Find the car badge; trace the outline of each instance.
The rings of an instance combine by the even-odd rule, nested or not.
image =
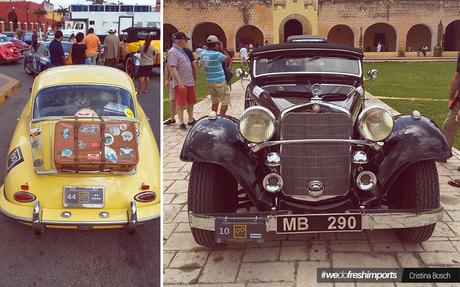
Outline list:
[[[318,104],[314,104],[312,107],[312,111],[315,113],[319,113],[321,110],[321,106]]]
[[[324,191],[324,186],[322,182],[318,180],[314,180],[309,182],[307,187],[309,195],[310,195],[313,197],[319,197],[323,195]]]
[[[311,85],[311,92],[315,97],[319,96],[322,90],[322,88],[321,84],[316,84],[318,83]]]

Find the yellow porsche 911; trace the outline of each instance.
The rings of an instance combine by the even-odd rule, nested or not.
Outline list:
[[[130,232],[139,224],[159,218],[160,214],[160,165],[158,148],[147,118],[136,98],[135,88],[131,79],[126,73],[113,68],[98,66],[77,65],[49,69],[37,76],[33,85],[30,98],[21,114],[8,151],[6,177],[0,191],[0,210],[5,216],[32,226],[35,233],[41,234],[45,227],[89,229],[127,227]]]

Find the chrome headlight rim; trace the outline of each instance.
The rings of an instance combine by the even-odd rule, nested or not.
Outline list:
[[[358,119],[358,129],[361,136],[365,139],[374,142],[378,142],[382,141],[386,139],[390,136],[393,131],[394,127],[394,120],[393,116],[389,110],[383,107],[379,106],[369,106],[371,107],[367,107],[359,114]],[[373,110],[380,110],[386,113],[391,117],[392,121],[391,128],[386,136],[381,138],[369,138],[365,132],[363,130],[363,124],[364,119],[368,113]]]
[[[252,106],[243,111],[244,112],[240,115],[239,120],[238,126],[240,134],[248,141],[252,143],[260,143],[265,142],[269,140],[273,137],[276,132],[277,128],[277,124],[276,119],[273,113],[267,108],[260,106]],[[272,123],[274,128],[270,135],[265,138],[264,140],[260,141],[254,141],[249,139],[245,137],[245,135],[242,131],[241,125],[242,121],[247,114],[253,111],[257,110],[265,112],[269,117],[269,118]]]

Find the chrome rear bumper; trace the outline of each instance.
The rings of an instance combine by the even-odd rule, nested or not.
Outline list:
[[[393,229],[419,227],[433,224],[441,220],[444,211],[442,207],[438,209],[417,211],[397,210],[378,209],[374,210],[348,210],[349,213],[362,213],[362,226],[364,230],[387,229]],[[215,231],[215,222],[216,218],[234,218],[227,215],[203,215],[190,212],[189,215],[189,222],[191,227],[204,230]],[[277,214],[268,211],[266,214],[254,216],[241,214],[238,214],[237,218],[253,219],[255,220],[264,218],[267,232],[275,232],[277,223],[276,218]]]

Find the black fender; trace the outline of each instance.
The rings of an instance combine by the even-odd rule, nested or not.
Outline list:
[[[207,117],[201,118],[193,127],[189,132],[184,142],[180,156],[180,160],[191,162],[203,162],[216,164],[226,169],[234,177],[247,193],[249,197],[259,210],[269,210],[273,199],[263,191],[258,183],[264,167],[260,165],[256,155],[251,151],[246,142],[239,132],[238,121],[234,118],[226,116],[219,116],[215,119],[211,119]]]
[[[391,184],[395,181],[405,168],[419,161],[430,160],[445,159],[451,156],[451,150],[444,135],[437,125],[429,119],[425,117],[418,119],[408,115],[395,116],[395,125],[392,133],[384,142],[383,146],[371,161],[375,166],[377,171],[376,175],[379,182],[380,190],[380,200],[389,192]]]

